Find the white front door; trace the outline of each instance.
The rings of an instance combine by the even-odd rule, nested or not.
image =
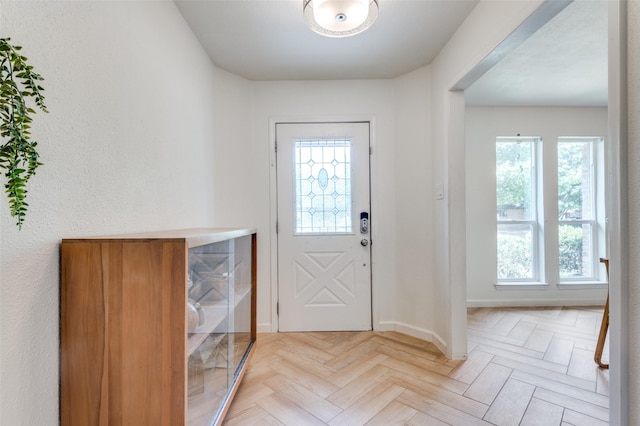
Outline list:
[[[372,330],[371,309],[370,235],[368,215],[370,210],[369,170],[369,122],[352,123],[276,123],[278,208],[278,239],[279,331],[313,331]],[[363,229],[361,217],[367,219]]]

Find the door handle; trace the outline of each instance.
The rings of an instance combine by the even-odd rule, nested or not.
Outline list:
[[[369,242],[367,239],[362,239],[360,243],[363,247],[364,247],[368,246]]]

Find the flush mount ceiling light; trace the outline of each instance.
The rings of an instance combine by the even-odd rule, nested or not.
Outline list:
[[[374,23],[378,15],[378,0],[303,0],[303,11],[306,24],[314,31],[322,35],[330,37],[345,37],[357,34],[365,30]]]

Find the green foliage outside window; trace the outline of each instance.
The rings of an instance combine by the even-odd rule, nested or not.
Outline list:
[[[583,181],[584,175],[583,164],[588,164],[589,156],[589,144],[581,143],[560,143],[558,147],[558,215],[559,219],[572,218],[583,218],[584,214],[583,209]]]
[[[517,210],[523,213],[516,218],[525,219],[532,217],[531,210],[533,152],[531,143],[502,142],[496,144],[496,189],[498,213],[504,211],[513,216]],[[585,179],[589,179],[590,151],[591,147],[589,143],[559,143],[558,148],[558,219],[590,219],[591,214],[589,205],[584,205],[584,187]],[[499,279],[524,279],[532,277],[531,235],[518,235],[513,233],[499,232],[497,254]],[[583,251],[583,232],[582,225],[567,224],[558,226],[559,250],[559,268],[561,277],[582,277],[584,272]]]
[[[583,233],[582,226],[566,225],[561,225],[559,228],[559,259],[560,277],[583,276]]]
[[[530,143],[496,143],[496,183],[497,205],[503,208],[518,208],[529,212],[531,207],[532,177],[531,169],[532,165],[532,151]]]
[[[498,263],[497,266],[498,279],[522,279],[533,278],[533,271],[532,246],[531,237],[528,232],[524,237],[506,233],[499,233],[498,239],[497,254]]]

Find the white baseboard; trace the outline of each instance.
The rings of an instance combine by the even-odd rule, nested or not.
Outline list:
[[[433,337],[432,341],[439,350],[446,356],[455,360],[462,359],[466,359],[466,354],[461,358],[454,358],[452,354],[448,354],[448,346],[444,340],[438,334],[434,333],[432,333]]]
[[[404,323],[395,321],[380,321],[376,330],[383,331],[394,331],[414,337],[434,344],[443,354],[447,354],[447,346],[443,339],[437,334],[425,329]]]
[[[605,300],[598,298],[592,298],[590,299],[558,300],[558,299],[551,300],[547,299],[493,299],[485,299],[467,300],[467,307],[471,308],[480,307],[538,307],[561,306],[604,306]]]
[[[395,322],[396,326],[395,331],[430,342],[434,342],[434,333],[430,331],[425,329],[400,322]]]
[[[462,361],[467,360],[468,357],[466,353],[462,353],[464,354],[452,354],[450,357],[451,360],[456,361]]]
[[[382,331],[394,331],[402,333],[410,336],[415,337],[428,342],[434,342],[434,335],[431,331],[403,323],[395,321],[380,321],[376,330]]]

